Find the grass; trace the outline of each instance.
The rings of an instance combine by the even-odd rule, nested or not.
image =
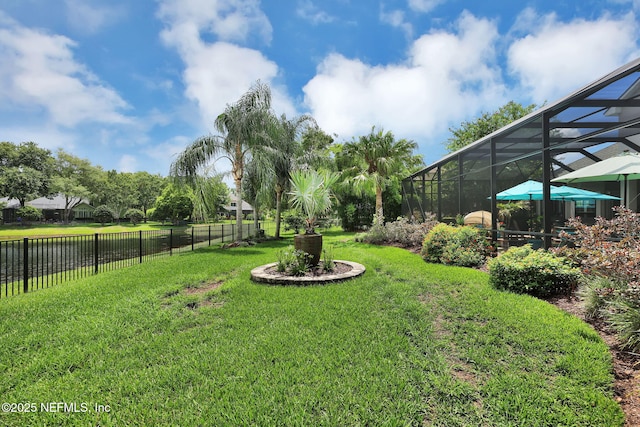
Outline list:
[[[324,243],[334,245],[335,258],[362,262],[368,269],[363,277],[342,284],[302,287],[267,286],[249,281],[249,269],[275,260],[277,251],[289,244],[289,240],[227,250],[208,248],[94,276],[58,287],[0,300],[0,394],[4,402],[36,403],[36,413],[0,413],[0,425],[183,425],[325,425],[548,426],[553,425],[608,426],[623,425],[623,414],[612,398],[612,366],[607,347],[589,326],[542,301],[530,297],[495,291],[488,286],[487,274],[475,270],[427,264],[420,257],[399,249],[351,243],[344,234],[327,232]],[[75,403],[80,412],[45,412],[40,405],[47,402]],[[109,412],[95,412],[95,404],[109,405]]]

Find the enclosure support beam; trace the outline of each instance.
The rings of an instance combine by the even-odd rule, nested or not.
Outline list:
[[[551,189],[551,164],[550,141],[550,114],[547,112],[542,115],[542,164],[543,168],[542,172],[543,192],[542,212],[543,220],[543,230],[544,234],[543,243],[544,248],[547,249],[551,247],[551,236],[552,222],[551,218],[552,206],[550,195]]]

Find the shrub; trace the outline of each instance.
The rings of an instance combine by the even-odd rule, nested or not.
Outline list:
[[[396,243],[406,247],[417,247],[421,246],[424,239],[431,229],[438,224],[435,213],[426,213],[426,219],[422,222],[412,221],[402,217],[393,222],[386,223],[387,239],[390,243]]]
[[[112,209],[105,205],[100,205],[94,209],[93,214],[94,219],[99,222],[103,225],[108,222],[112,222],[116,216]]]
[[[277,256],[278,258],[276,266],[276,270],[281,273],[288,273],[295,276],[300,276],[305,274],[310,268],[310,261],[312,256],[301,250],[294,249],[292,245],[283,250],[277,252]]]
[[[609,278],[613,280],[633,284],[640,282],[640,215],[624,207],[614,207],[615,215],[611,221],[598,216],[595,224],[590,226],[583,224],[579,218],[571,218],[567,224],[575,230],[572,234],[562,232],[561,237],[573,244],[574,248],[565,247],[559,250],[561,254],[571,259],[587,273]]]
[[[41,210],[31,206],[24,206],[17,210],[17,216],[21,218],[24,222],[28,223],[30,222],[39,221],[42,219],[43,215]]]
[[[490,282],[495,288],[520,293],[524,293],[539,297],[546,297],[559,294],[569,294],[576,288],[581,278],[580,270],[572,266],[570,261],[565,258],[543,250],[533,250],[529,244],[521,247],[512,247],[500,256],[489,261],[488,265],[490,276]]]
[[[322,260],[323,258],[323,270],[327,272],[332,272],[335,268],[335,264],[333,252],[334,248],[333,246],[329,246],[324,248],[322,254],[323,252]]]
[[[473,267],[482,264],[485,260],[489,250],[489,246],[484,234],[485,232],[477,228],[468,226],[457,227],[441,223],[434,226],[425,237],[421,252],[422,257],[429,262],[442,263],[452,265]]]
[[[427,213],[427,219],[423,222],[410,221],[408,218],[400,217],[395,221],[387,223],[383,225],[378,221],[374,221],[374,224],[369,231],[360,237],[361,241],[374,244],[384,244],[382,243],[396,244],[405,247],[419,247],[430,230],[438,223],[435,218],[435,214]]]
[[[296,211],[291,210],[286,212],[282,215],[282,219],[285,225],[285,231],[294,230],[295,233],[298,234],[305,228],[305,223],[304,219],[302,215]]]
[[[141,210],[137,209],[128,209],[125,213],[125,217],[129,219],[132,224],[135,225],[141,222],[144,218],[144,214]]]

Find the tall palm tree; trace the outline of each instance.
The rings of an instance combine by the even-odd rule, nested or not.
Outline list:
[[[260,157],[264,168],[270,170],[276,198],[276,211],[275,220],[276,224],[275,237],[280,238],[282,202],[283,195],[289,190],[291,174],[293,170],[300,167],[304,157],[301,144],[299,139],[306,129],[312,126],[316,126],[316,121],[310,116],[304,115],[288,119],[284,114],[279,118],[273,117],[269,131],[269,142],[261,148],[260,153],[255,157]]]
[[[235,184],[236,206],[236,241],[242,241],[242,181],[246,162],[252,151],[258,146],[264,142],[266,126],[270,113],[271,91],[269,86],[258,81],[235,103],[226,107],[225,111],[216,118],[213,126],[223,135],[217,136],[208,135],[197,139],[184,150],[171,165],[171,174],[175,176],[184,176],[191,179],[197,175],[200,169],[211,161],[213,157],[226,158],[231,162],[231,174]]]
[[[346,142],[343,148],[342,156],[353,161],[354,165],[344,172],[351,178],[349,180],[361,189],[369,185],[374,186],[376,197],[376,214],[375,221],[381,223],[384,219],[382,193],[389,179],[401,172],[412,167],[421,162],[421,157],[413,155],[413,151],[417,148],[417,144],[413,141],[402,139],[396,141],[394,135],[389,131],[385,133],[381,128],[377,133],[374,126],[369,135],[361,136],[358,141]]]

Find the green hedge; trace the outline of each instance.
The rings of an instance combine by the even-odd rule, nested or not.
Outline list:
[[[490,276],[490,282],[495,288],[520,293],[528,294],[539,297],[546,297],[561,294],[568,294],[575,290],[581,278],[580,270],[571,265],[570,261],[563,257],[557,256],[544,250],[533,250],[529,244],[521,247],[512,247],[500,256],[491,260],[488,264]]]

